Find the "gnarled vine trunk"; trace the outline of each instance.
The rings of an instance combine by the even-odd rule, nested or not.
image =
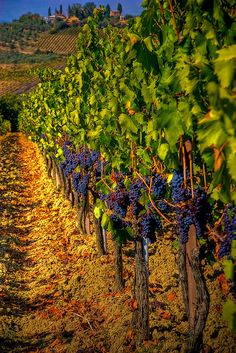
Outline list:
[[[135,243],[135,268],[134,291],[134,303],[135,303],[132,320],[132,328],[134,332],[136,339],[137,344],[141,343],[144,340],[149,338],[149,300],[148,279],[147,266],[145,256],[143,240],[140,236],[136,236]]]
[[[189,323],[190,333],[186,344],[185,353],[199,353],[203,344],[203,333],[209,309],[209,299],[204,279],[201,270],[199,255],[199,248],[197,244],[196,229],[195,225],[193,223],[189,229],[188,240],[187,244],[180,244],[179,253],[179,261],[178,261],[181,285],[182,285],[183,298]]]
[[[117,288],[118,290],[122,290],[124,288],[123,269],[122,250],[122,245],[113,237],[114,254],[115,260],[115,271]]]
[[[95,229],[96,240],[98,256],[101,256],[106,254],[106,252],[104,244],[103,230],[101,224],[101,220],[96,218],[96,217],[93,213],[94,231]]]

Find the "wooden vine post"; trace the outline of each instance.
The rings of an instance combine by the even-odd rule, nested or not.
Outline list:
[[[149,339],[149,300],[148,275],[146,258],[143,238],[139,236],[138,227],[136,224],[135,251],[135,268],[134,291],[133,313],[132,322],[132,328],[135,335],[136,344],[140,344],[144,340]]]
[[[118,290],[122,290],[124,288],[123,269],[122,249],[122,245],[118,242],[118,240],[113,237],[113,241],[115,264],[114,262],[115,268],[116,282],[117,288]]]
[[[203,343],[203,332],[208,314],[209,308],[209,301],[208,294],[203,276],[201,270],[201,266],[199,256],[199,247],[197,237],[195,224],[191,224],[188,231],[188,240],[186,244],[180,244],[179,251],[179,256],[178,263],[184,302],[188,319],[190,333],[186,343],[185,352],[188,353],[197,353],[201,351]],[[187,141],[185,144],[185,150],[187,154],[190,172],[190,178],[192,194],[194,198],[193,188],[192,147],[191,141]],[[184,159],[185,155],[183,155]]]

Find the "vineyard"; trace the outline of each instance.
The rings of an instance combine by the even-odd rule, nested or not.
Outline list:
[[[65,66],[66,57],[52,57],[50,54],[48,58],[43,55],[39,55],[34,58],[35,63],[29,64],[24,63],[24,57],[23,59],[23,63],[11,64],[0,63],[0,97],[9,94],[18,94],[27,93],[39,83],[39,79],[37,74],[35,73],[37,69],[45,67],[50,67],[52,68],[63,69]],[[6,55],[3,55],[6,62],[7,60]],[[26,54],[26,59],[28,59]],[[41,62],[39,64],[36,62]]]
[[[69,352],[139,352],[230,353],[235,351],[236,286],[235,282],[236,234],[236,131],[235,74],[236,70],[235,9],[232,0],[199,0],[197,8],[194,1],[144,0],[144,12],[123,30],[109,26],[102,30],[98,29],[101,13],[97,8],[78,34],[76,54],[70,56],[64,70],[49,68],[39,72],[40,82],[34,90],[24,97],[18,123],[20,131],[28,137],[28,142],[22,134],[5,136],[2,143],[5,150],[9,140],[9,149],[28,151],[27,143],[41,153],[39,159],[44,161],[48,176],[53,180],[55,188],[50,187],[52,203],[48,217],[58,217],[59,228],[64,206],[55,208],[54,199],[66,203],[73,216],[65,217],[67,223],[63,231],[55,230],[52,248],[64,244],[63,257],[66,263],[74,266],[74,273],[79,276],[79,282],[68,284],[69,300],[65,306],[71,312],[74,300],[87,300],[93,298],[93,304],[88,303],[89,310],[77,303],[77,315],[80,319],[71,329],[69,335],[44,340],[42,347],[34,346],[42,352],[56,351]],[[63,317],[63,309],[57,301],[52,312],[59,318]],[[32,173],[38,181],[43,177],[42,163],[35,163],[41,167]],[[43,191],[37,193],[48,206],[48,195]],[[44,297],[44,305],[53,304],[55,298]],[[43,239],[51,244],[49,238],[42,233]],[[76,267],[77,259],[84,271]],[[52,276],[56,289],[60,285]],[[74,257],[82,251],[80,260]],[[54,262],[51,252],[47,258]],[[40,210],[36,225],[40,223]],[[5,338],[7,352],[9,341]]]
[[[60,31],[60,32],[53,34],[46,34],[41,37],[39,41],[38,46],[41,51],[51,52],[61,54],[76,54],[77,52],[76,44],[79,30],[78,28],[71,28],[69,29],[65,29]]]
[[[18,81],[0,81],[0,96],[2,96],[9,93],[16,94],[26,93],[30,91],[30,89],[34,88],[39,82],[40,81],[36,78],[33,80],[31,80],[27,82]]]

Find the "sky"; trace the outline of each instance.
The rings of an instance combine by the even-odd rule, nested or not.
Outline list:
[[[83,6],[88,0],[0,0],[0,21],[4,20],[8,22],[14,19],[18,19],[22,14],[29,12],[38,13],[43,16],[47,16],[49,5],[51,8],[53,14],[55,8],[59,9],[61,3],[63,7],[63,13],[64,11],[66,16],[67,14],[68,5],[72,5],[74,3],[81,3]],[[118,1],[122,4],[123,12],[124,16],[126,14],[139,15],[143,10],[141,6],[142,0],[90,0],[94,2],[97,6],[102,5],[106,5],[108,2],[112,10],[117,8]]]

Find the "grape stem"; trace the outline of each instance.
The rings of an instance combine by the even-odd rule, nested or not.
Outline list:
[[[152,183],[152,177],[150,181],[150,186],[149,186],[141,175],[136,171],[135,172],[136,174],[140,180],[144,183],[148,190],[148,196],[151,203],[154,209],[167,223],[171,224],[174,222],[172,222],[157,208],[154,203],[151,197],[151,193],[152,191],[151,187]]]
[[[112,189],[109,185],[105,180],[106,179],[102,178],[101,177],[100,182],[102,182],[108,187],[111,192],[112,190]]]
[[[176,21],[174,8],[172,4],[171,0],[168,0],[170,8],[170,10],[172,17],[174,29],[177,37],[178,38],[178,42],[180,42],[180,36],[177,26]]]
[[[181,134],[180,141],[180,147],[182,151],[182,155],[183,169],[184,183],[184,187],[186,190],[187,186],[187,181],[186,166],[186,161],[185,148],[183,144],[182,136]]]
[[[226,236],[227,235],[222,236],[214,229],[216,228],[212,229],[209,224],[207,224],[206,227],[209,231],[209,233],[213,239],[217,242],[217,240],[221,241],[222,242],[225,240]]]
[[[165,17],[163,8],[161,0],[159,2],[160,10],[162,17],[164,24],[165,22]]]
[[[206,169],[205,164],[204,162],[202,168],[203,172],[204,184],[204,188],[205,192],[207,192],[207,188],[206,173]]]

